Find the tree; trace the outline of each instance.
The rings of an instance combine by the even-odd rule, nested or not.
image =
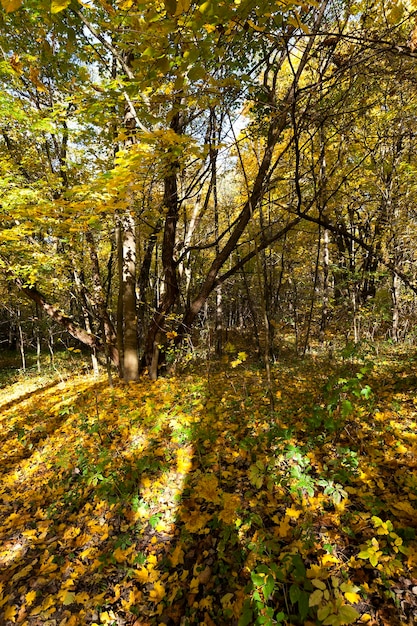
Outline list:
[[[3,106],[5,113],[1,141],[2,187],[8,198],[2,205],[3,242],[1,256],[5,276],[76,337],[95,350],[104,350],[127,381],[139,375],[139,356],[152,377],[156,377],[168,331],[178,343],[190,330],[216,289],[255,260],[266,292],[254,303],[246,269],[244,279],[255,324],[256,309],[263,310],[270,338],[277,309],[283,317],[288,303],[270,293],[274,282],[292,281],[291,314],[305,319],[303,346],[306,350],[318,305],[323,328],[330,305],[329,284],[334,283],[334,304],[347,287],[354,311],[376,293],[377,273],[386,251],[378,215],[393,213],[393,206],[368,210],[379,187],[357,194],[358,175],[365,179],[380,146],[389,144],[387,126],[377,142],[370,139],[381,102],[377,87],[392,58],[403,72],[411,72],[412,44],[406,45],[412,9],[383,2],[385,23],[373,6],[325,1],[319,6],[302,3],[280,6],[270,0],[229,3],[178,1],[88,3],[53,0],[51,4],[2,0]],[[296,241],[302,256],[315,244],[315,262],[303,268],[296,282],[287,270],[295,267],[287,243]],[[223,194],[219,179],[231,166],[237,171],[235,188]],[[236,137],[234,116],[243,110],[249,125],[240,138]],[[323,249],[336,267],[321,278],[320,265]],[[62,314],[52,301],[72,302],[74,315]],[[392,71],[385,79],[387,102],[393,80]],[[294,229],[309,223],[306,235],[300,238]],[[320,287],[327,304],[322,307],[317,292]],[[330,233],[334,241],[319,244]],[[281,258],[278,274],[272,265]],[[401,261],[386,259],[394,268]],[[222,314],[217,300],[218,322]]]

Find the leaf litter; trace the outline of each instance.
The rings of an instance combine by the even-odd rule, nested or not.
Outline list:
[[[369,361],[351,359],[338,362],[315,358],[273,366],[275,407],[271,409],[263,370],[242,359],[202,372],[108,388],[106,381],[78,377],[26,390],[15,385],[12,399],[2,389],[1,402],[0,459],[2,478],[0,489],[0,623],[30,626],[204,624],[208,626],[227,624],[326,624],[412,625],[417,619],[417,545],[416,541],[417,459],[417,381],[406,355],[392,354]]]

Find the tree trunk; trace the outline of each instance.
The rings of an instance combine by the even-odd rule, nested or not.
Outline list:
[[[392,277],[391,295],[392,301],[392,338],[394,342],[398,342],[400,337],[399,336],[399,298],[400,280],[397,274],[395,272]]]
[[[24,343],[24,337],[21,322],[21,312],[20,307],[17,310],[17,319],[18,341],[18,345],[22,363],[22,371],[25,372],[26,370],[26,361]]]
[[[322,306],[320,328],[320,340],[323,342],[325,338],[325,334],[328,323],[329,307],[329,266],[330,262],[329,249],[329,233],[328,229],[325,229],[323,235],[323,289]]]
[[[101,281],[100,270],[96,247],[92,233],[87,230],[85,235],[89,248],[90,258],[92,265],[93,293],[93,302],[96,313],[104,332],[104,346],[106,354],[114,364],[118,367],[120,363],[119,354],[117,348],[117,338],[114,326],[107,310],[105,296]]]
[[[176,240],[176,232],[180,205],[178,197],[177,175],[179,167],[178,159],[169,155],[167,165],[167,174],[164,180],[164,205],[166,209],[166,213],[162,246],[162,261],[164,276],[164,290],[159,307],[155,313],[147,334],[144,357],[145,364],[148,368],[151,378],[155,378],[157,374],[157,366],[154,364],[159,362],[160,356],[159,346],[160,342],[158,338],[164,329],[166,316],[177,300],[179,291],[177,273],[177,267],[174,256]],[[173,117],[170,128],[180,135],[184,129],[181,113],[176,113]]]
[[[91,334],[92,332],[92,322],[87,299],[86,290],[84,286],[82,278],[75,267],[74,268],[73,274],[75,284],[78,290],[78,296],[81,301],[81,307],[84,320],[84,325],[87,332]],[[95,347],[91,347],[91,356],[93,372],[95,377],[98,377],[99,373],[97,354]]]
[[[139,373],[138,339],[137,332],[136,291],[136,247],[135,224],[134,218],[130,213],[126,213],[123,218],[123,231],[122,238],[123,260],[122,294],[123,310],[123,375],[126,382],[138,379]]]

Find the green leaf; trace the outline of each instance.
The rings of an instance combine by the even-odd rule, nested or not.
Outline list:
[[[329,615],[331,611],[332,607],[332,605],[330,604],[326,604],[326,605],[318,609],[317,616],[320,621],[322,621],[326,619]]]
[[[357,554],[357,558],[364,559],[369,559],[370,557],[369,549],[364,550],[360,551],[358,555]]]
[[[326,585],[322,580],[315,578],[317,579],[313,579],[312,582],[313,586],[321,590],[325,590],[326,589]]]
[[[368,399],[370,398],[372,394],[372,390],[369,385],[367,385],[361,390],[361,394],[364,398]]]
[[[259,489],[262,487],[263,482],[264,478],[263,476],[262,469],[258,467],[258,464],[252,464],[249,468],[248,472],[248,476],[251,483]]]
[[[300,587],[294,584],[292,584],[289,590],[289,595],[291,603],[294,604],[298,601],[300,594]]]
[[[298,600],[298,608],[300,617],[303,622],[306,618],[308,613],[309,607],[309,593],[303,590],[300,590],[300,594]]]
[[[263,592],[265,600],[267,602],[274,589],[275,583],[274,579],[272,576],[268,576],[265,584],[263,588]]]
[[[254,572],[252,572],[251,575],[252,582],[257,586],[263,586],[265,583],[265,577],[261,575]]]
[[[323,593],[320,589],[316,589],[309,597],[309,605],[310,607],[317,606],[320,604],[323,598]]]
[[[351,624],[355,622],[360,616],[360,615],[352,606],[348,605],[344,605],[340,607],[338,612],[339,624]]]
[[[75,598],[76,594],[74,592],[66,591],[63,598],[63,605],[67,606],[75,602]]]
[[[349,415],[353,412],[353,408],[352,403],[348,400],[344,400],[342,403],[341,411],[343,417],[347,417]]]
[[[253,612],[249,605],[247,605],[243,607],[243,611],[240,617],[238,622],[238,626],[248,626],[248,625],[253,623]]]

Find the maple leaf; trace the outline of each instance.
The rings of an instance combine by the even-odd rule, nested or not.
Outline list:
[[[6,620],[9,620],[13,622],[13,624],[16,620],[15,618],[17,611],[17,607],[15,606],[7,606],[4,612],[4,616]]]
[[[200,532],[205,529],[207,522],[213,517],[210,514],[201,512],[198,508],[190,511],[186,510],[182,513],[181,517],[184,523],[184,525],[189,532]]]
[[[25,600],[28,606],[30,606],[33,602],[36,597],[36,591],[34,590],[32,590],[25,594]]]
[[[133,571],[133,575],[136,579],[142,583],[144,583],[148,582],[149,578],[149,573],[147,569],[145,567],[141,567],[141,568],[134,570]]]
[[[129,559],[129,554],[130,556],[134,549],[134,546],[130,546],[130,547],[126,549],[122,549],[120,546],[113,552],[113,556],[118,563],[122,563],[128,561]]]
[[[175,569],[179,564],[183,564],[184,562],[184,551],[181,545],[182,544],[177,544],[172,553],[169,557],[172,565]]]
[[[80,592],[75,595],[75,602],[85,605],[89,601],[90,597],[90,595],[86,592],[82,591],[84,592]]]
[[[164,585],[160,582],[155,582],[154,585],[153,589],[151,589],[149,594],[151,599],[152,600],[157,603],[158,603],[164,598],[166,593]]]
[[[296,509],[293,507],[291,507],[286,509],[285,515],[290,518],[297,519],[299,518],[302,512],[300,509]]]
[[[290,522],[288,518],[284,517],[281,521],[278,522],[278,527],[277,525],[274,529],[274,535],[279,538],[284,538],[288,536],[288,535],[291,531],[291,526]]]
[[[195,492],[198,498],[202,498],[209,502],[215,503],[216,504],[220,502],[220,497],[218,485],[218,481],[217,477],[213,473],[208,475],[203,475],[199,480],[195,488]]]
[[[76,600],[76,593],[70,591],[66,589],[62,589],[58,594],[58,597],[65,606],[67,606],[75,602]]]
[[[350,603],[355,604],[361,601],[361,596],[357,593],[360,588],[350,583],[342,583],[340,586],[340,590],[343,592],[344,596]]]
[[[240,505],[240,497],[236,494],[223,493],[223,509],[220,513],[218,517],[222,521],[226,524],[234,524],[237,519],[237,511]]]

